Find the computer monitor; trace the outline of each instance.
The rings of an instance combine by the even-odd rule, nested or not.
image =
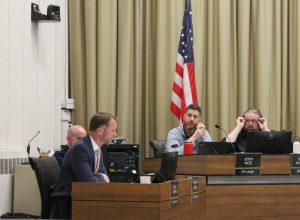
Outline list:
[[[292,153],[292,141],[291,143],[292,132],[290,131],[250,131],[252,132],[248,132],[246,144],[246,152],[260,152],[264,154],[285,154]]]
[[[234,153],[235,151],[233,144],[228,142],[200,142],[197,147],[197,154],[205,154],[209,155],[216,154],[223,154]]]
[[[104,164],[106,168],[108,177],[109,177],[111,182],[139,182],[139,145],[135,144],[112,144],[108,145],[104,145],[102,148],[103,154]]]
[[[177,166],[178,152],[166,152],[161,155],[161,167],[159,172],[156,172],[154,180],[151,182],[155,183],[159,183],[175,179],[176,175]]]

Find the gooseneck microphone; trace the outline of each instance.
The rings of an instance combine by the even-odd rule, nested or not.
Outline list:
[[[228,135],[228,134],[225,129],[221,127],[217,124],[215,124],[215,128],[222,130],[224,133],[227,140],[228,138],[228,142],[229,140],[231,147],[232,145],[233,152],[236,153],[235,147],[234,146]]]
[[[31,146],[30,148],[30,143],[37,137],[40,132],[39,130],[29,141],[27,146],[27,150],[28,158],[29,159],[30,154],[30,150]]]

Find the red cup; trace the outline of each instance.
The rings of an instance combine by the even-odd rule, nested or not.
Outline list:
[[[185,142],[184,145],[184,152],[185,156],[187,154],[193,154],[193,143],[191,142]]]

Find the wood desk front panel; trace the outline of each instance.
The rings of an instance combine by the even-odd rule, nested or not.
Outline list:
[[[188,178],[178,179],[178,195],[174,198],[178,200],[178,205],[172,208],[170,202],[172,185],[170,181],[158,184],[117,183],[112,183],[108,184],[102,183],[73,183],[72,188],[72,219],[205,219],[206,215],[205,209],[206,203],[206,177],[197,177],[199,182],[198,200],[192,202],[192,178]]]
[[[207,195],[206,207],[207,219],[300,219],[300,185],[222,185],[218,186],[207,186],[206,197]]]
[[[104,201],[73,201],[72,206],[72,219],[76,220],[87,219],[106,219],[104,220],[128,219],[132,220],[137,219],[149,220],[160,219],[179,219],[177,220],[186,219],[206,219],[205,204],[206,199],[204,193],[202,193],[199,200],[195,202],[191,203],[191,197],[187,196],[179,198],[179,206],[170,209],[170,201],[158,202],[132,202]]]
[[[290,174],[291,166],[291,155],[264,155],[262,156],[261,165],[261,173],[262,175],[267,174],[272,174],[270,175],[277,174],[281,175],[283,174],[288,175]]]
[[[227,155],[186,155],[178,157],[177,170],[177,174],[200,175],[234,175],[235,171],[235,154],[229,154]],[[290,163],[291,157],[290,155],[262,155],[261,166],[261,175],[272,175],[276,174],[281,175],[289,175],[291,167]],[[144,172],[154,172],[160,169],[161,158],[147,158],[144,164]]]

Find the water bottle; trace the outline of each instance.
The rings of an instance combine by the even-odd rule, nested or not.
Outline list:
[[[296,137],[293,143],[293,153],[295,153],[299,154],[300,152],[300,140],[298,136],[297,139]]]

